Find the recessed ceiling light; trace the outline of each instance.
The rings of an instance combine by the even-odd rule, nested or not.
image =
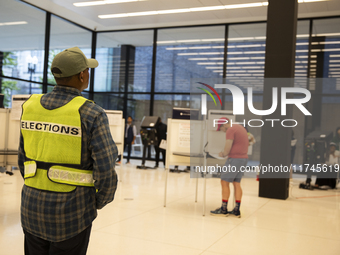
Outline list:
[[[94,6],[101,5],[112,4],[123,3],[130,2],[145,1],[143,0],[104,0],[102,1],[97,1],[79,2],[73,3],[73,5],[77,7]]]
[[[340,34],[340,33],[324,33],[322,34],[317,34],[312,36],[316,36],[321,37],[324,36],[339,36]]]
[[[217,67],[206,67],[206,69],[223,69],[223,67],[219,66],[215,66]]]
[[[127,17],[134,16],[153,15],[164,14],[185,13],[190,12],[213,11],[219,10],[244,8],[259,7],[263,7],[268,5],[268,2],[260,2],[256,3],[236,4],[229,5],[211,6],[190,8],[180,9],[160,10],[147,12],[140,12],[128,13],[121,14],[115,14],[99,15],[98,17],[102,19],[113,18]],[[92,7],[97,2],[101,5],[104,4],[109,4],[110,2],[111,1],[95,1],[91,3]],[[87,2],[83,2],[82,7]],[[132,3],[133,0],[131,0]]]
[[[181,40],[163,41],[157,41],[157,44],[161,44],[180,43],[184,43],[201,42],[209,42],[224,41],[224,39],[222,38],[215,38],[211,39],[193,39]],[[224,46],[213,46],[212,48],[224,48]],[[206,48],[210,48],[212,47],[210,46],[205,46]]]
[[[165,44],[176,43],[176,41],[174,40],[170,41],[157,41],[157,44]]]
[[[228,60],[248,60],[251,58],[247,57],[230,57],[232,58],[228,58]]]
[[[186,50],[189,48],[185,47],[175,47],[171,48],[166,48],[166,50]]]
[[[208,60],[208,58],[190,58],[187,60],[193,61],[197,61]]]
[[[239,37],[235,38],[228,38],[228,41],[234,41],[249,40],[253,40],[256,38],[254,37]]]
[[[20,25],[27,24],[27,22],[25,21],[17,21],[15,22],[4,22],[0,23],[0,26],[13,25]]]
[[[196,47],[189,47],[189,49],[211,49],[211,46],[198,46]]]
[[[179,53],[176,55],[180,56],[193,55],[198,55],[198,53]]]
[[[224,52],[200,52],[199,55],[217,55],[224,54]]]

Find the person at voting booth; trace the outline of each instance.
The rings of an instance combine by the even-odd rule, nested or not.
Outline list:
[[[332,140],[332,141],[336,146],[336,150],[340,150],[340,128],[339,126],[336,130],[335,134]]]
[[[127,147],[127,154],[128,152],[127,160],[126,164],[129,164],[131,152],[132,146],[134,143],[136,138],[137,132],[136,126],[132,124],[133,120],[131,116],[128,116],[127,121],[125,133],[125,143],[124,147]]]
[[[228,157],[224,169],[221,173],[222,201],[222,206],[211,212],[211,214],[217,216],[223,216],[234,215],[241,218],[240,206],[242,195],[242,191],[240,183],[243,173],[240,169],[246,166],[248,161],[248,148],[249,144],[247,130],[243,126],[236,124],[231,125],[229,119],[223,117],[218,120],[218,126],[217,131],[226,132],[226,141],[224,149],[219,154],[220,157]],[[229,183],[233,183],[234,188],[235,192],[235,200],[236,204],[234,209],[232,211],[228,211],[227,209],[230,192]]]
[[[156,146],[155,144],[156,156],[156,160],[155,158],[156,164],[155,162],[155,167],[158,167],[159,165],[159,157],[161,152],[162,154],[162,160],[165,168],[166,150],[159,147],[162,140],[166,140],[167,129],[167,125],[162,122],[160,118],[160,121],[156,129],[157,130],[157,134],[158,142]]]
[[[334,178],[324,178],[324,176],[318,176],[315,182],[315,188],[326,187],[328,187],[332,189],[335,189],[337,184],[337,174],[334,166],[339,164],[340,151],[336,149],[337,147],[336,143],[332,142],[328,145],[328,149],[326,153],[326,160],[325,164],[328,165],[329,169],[329,175],[333,171],[334,171],[333,176],[329,176]]]
[[[115,162],[117,155],[117,148],[111,136],[107,116],[101,107],[83,97],[80,93],[88,87],[89,77],[89,68],[94,68],[99,65],[96,59],[87,59],[83,52],[76,46],[65,50],[56,55],[51,66],[51,70],[57,83],[52,92],[42,95],[32,95],[23,105],[23,111],[21,119],[21,132],[18,159],[18,164],[24,180],[21,204],[21,222],[25,236],[25,254],[31,255],[50,254],[81,255],[86,254],[93,220],[97,217],[97,210],[101,209],[113,200],[117,185],[117,175],[115,171]]]

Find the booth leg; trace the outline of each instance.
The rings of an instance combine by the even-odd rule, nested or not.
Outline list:
[[[166,168],[165,171],[165,183],[164,198],[164,207],[166,207],[166,203],[167,191],[167,184],[168,174],[169,168]]]
[[[142,166],[146,165],[145,164],[146,159],[146,155],[147,145],[143,145],[143,153],[142,162]]]
[[[203,196],[203,216],[205,216],[206,206],[206,177],[204,174],[204,181]]]
[[[198,192],[198,176],[196,179],[196,189],[195,198],[195,202],[197,202]]]

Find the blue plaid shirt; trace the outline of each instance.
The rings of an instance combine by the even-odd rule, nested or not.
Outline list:
[[[68,193],[57,193],[39,190],[24,185],[22,190],[21,213],[21,221],[23,229],[32,234],[45,240],[55,242],[59,242],[73,237],[81,232],[91,225],[97,214],[97,210],[102,208],[113,200],[117,185],[117,176],[115,170],[115,161],[117,157],[117,148],[112,138],[110,131],[107,117],[103,109],[94,103],[87,101],[79,110],[81,118],[82,134],[82,146],[81,169],[93,170],[93,176],[95,188],[81,187],[77,187],[75,191]],[[80,91],[72,87],[60,86],[56,86],[53,91],[43,96],[41,100],[42,106],[50,110],[63,106],[77,96],[81,96]],[[25,159],[24,142],[21,134],[18,158],[18,162],[21,174],[24,176],[24,165]]]

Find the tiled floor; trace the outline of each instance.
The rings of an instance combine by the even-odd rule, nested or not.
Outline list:
[[[220,205],[220,185],[218,179],[207,179],[206,208],[206,216],[202,217],[203,207],[203,179],[198,180],[198,203],[195,202],[196,179],[190,179],[188,173],[170,173],[168,180],[167,207],[163,207],[165,171],[161,168],[154,170],[140,170],[136,169],[137,160],[131,164],[117,167],[120,180],[115,200],[99,212],[98,218],[94,221],[88,253],[90,255],[134,254],[157,255],[175,254],[194,255],[217,255],[227,254],[231,255],[256,254],[281,255],[302,254],[323,254],[336,255],[340,254],[340,189],[329,191],[311,191],[298,189],[298,185],[301,179],[292,179],[290,198],[284,201],[267,199],[258,197],[258,182],[253,179],[243,178],[242,183],[244,193],[241,206],[242,218],[227,217],[223,218],[210,216],[208,211],[214,209]],[[14,176],[0,175],[0,255],[23,254],[23,236],[20,224],[20,193],[23,182],[18,171],[14,171]]]

